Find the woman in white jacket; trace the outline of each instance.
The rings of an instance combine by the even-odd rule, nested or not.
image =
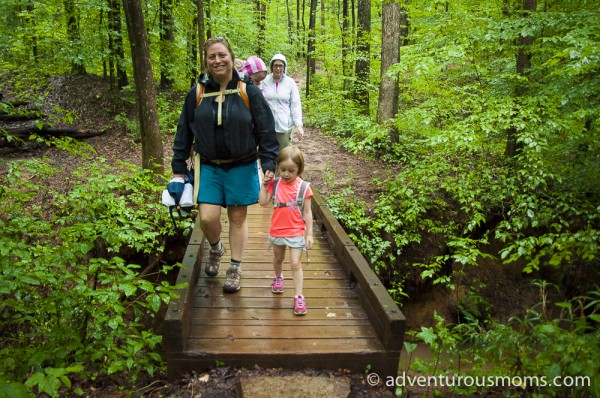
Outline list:
[[[262,82],[261,87],[263,94],[269,105],[273,114],[275,121],[275,128],[280,148],[281,149],[291,144],[291,135],[294,129],[300,134],[300,138],[304,137],[303,122],[303,118],[299,91],[295,81],[290,77],[286,75],[287,69],[287,61],[285,56],[281,54],[277,54],[272,57],[269,65],[271,72]]]

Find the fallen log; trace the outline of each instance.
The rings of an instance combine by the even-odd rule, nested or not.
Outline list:
[[[26,152],[31,150],[31,148],[25,147],[0,147],[0,156],[3,156],[16,153],[21,153]]]
[[[91,131],[72,128],[54,128],[48,124],[44,124],[40,126],[29,126],[5,129],[6,135],[21,138],[28,137],[33,134],[41,136],[66,136],[79,139],[84,139],[101,135],[106,134],[106,130],[96,131]]]
[[[54,128],[47,124],[43,124],[42,126],[29,126],[5,129],[2,136],[0,136],[0,148],[15,147],[21,147],[30,140],[31,135],[43,137],[59,137],[64,136],[74,138],[80,140],[102,135],[107,133],[107,130],[95,131],[91,131],[72,128]]]
[[[8,122],[39,119],[45,117],[45,115],[35,110],[31,110],[29,111],[21,111],[14,113],[10,114],[2,111],[0,111],[0,121]]]
[[[5,104],[11,107],[15,107],[24,106],[28,104],[28,102],[20,100],[6,101],[1,101],[2,99],[1,95],[0,98],[1,104]]]

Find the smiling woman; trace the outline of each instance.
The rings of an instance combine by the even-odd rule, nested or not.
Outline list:
[[[208,72],[220,85],[221,91],[224,91],[227,84],[232,78],[232,74],[235,56],[227,40],[223,37],[217,36],[206,41],[205,48],[205,66]]]
[[[176,204],[181,182],[177,182],[188,173],[186,162],[192,149],[200,159],[200,178],[195,183],[199,190],[198,198],[192,199],[199,204],[200,226],[211,247],[209,261],[205,269],[207,276],[217,276],[225,249],[221,241],[222,227],[220,217],[223,206],[227,209],[231,258],[223,289],[227,293],[237,292],[241,286],[241,262],[248,238],[247,206],[257,203],[259,191],[259,172],[258,159],[266,177],[274,176],[275,160],[279,152],[273,116],[258,86],[243,83],[234,67],[235,56],[229,43],[224,37],[216,36],[206,41],[204,55],[206,73],[200,76],[199,82],[202,101],[196,102],[196,86],[188,92],[181,114],[173,146],[174,155],[172,161],[173,180],[170,184]],[[240,95],[240,90],[245,90],[249,100],[249,108]]]

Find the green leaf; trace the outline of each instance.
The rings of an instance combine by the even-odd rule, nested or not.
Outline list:
[[[15,382],[9,383],[0,383],[0,398],[33,398],[35,395],[29,392],[27,388],[23,384]]]

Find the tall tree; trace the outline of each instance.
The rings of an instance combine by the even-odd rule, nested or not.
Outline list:
[[[155,88],[145,25],[140,0],[123,0],[123,7],[125,14],[131,50],[137,98],[138,114],[140,126],[142,146],[142,167],[153,171],[158,174],[163,174],[164,170],[163,149],[158,120]]]
[[[78,11],[74,0],[64,0],[65,13],[67,26],[67,35],[71,44],[70,54],[71,64],[71,71],[75,74],[85,74],[86,72],[84,63],[80,56],[81,42],[81,37],[79,27]]]
[[[175,79],[172,75],[176,60],[174,51],[175,47],[173,11],[173,0],[160,0],[159,36],[160,40],[160,86],[164,89],[171,88]]]
[[[127,73],[124,64],[124,52],[121,17],[121,8],[119,0],[109,0],[108,25],[109,49],[110,56],[109,58],[111,83],[116,80],[117,83],[118,89],[121,89],[129,84]],[[116,79],[115,78],[115,68],[116,70]]]
[[[194,85],[199,74],[198,63],[198,48],[197,44],[198,22],[198,18],[196,14],[192,19],[191,26],[192,27],[188,30],[187,39],[188,65],[186,69],[189,73],[188,77],[190,80],[190,86]]]
[[[319,32],[323,35],[325,35],[326,31],[325,22],[326,24],[326,13],[325,0],[321,0],[320,5],[321,3],[320,23],[321,28],[321,32]]]
[[[303,25],[301,26],[303,15],[303,10],[304,0],[296,0],[296,45],[302,42],[301,38],[304,36],[301,33],[301,28],[303,28]],[[300,45],[295,46],[296,50],[296,57],[300,57],[302,53]]]
[[[204,5],[204,0],[196,0],[197,7],[197,11],[198,25],[197,23],[198,31],[198,47],[199,51],[198,52],[199,70],[202,71],[204,62],[204,54],[203,50],[205,43],[205,28]]]
[[[355,66],[355,72],[356,78],[354,86],[354,98],[360,107],[363,114],[368,116],[370,114],[369,109],[369,92],[370,60],[370,42],[371,20],[371,5],[370,0],[358,0],[358,25],[356,31],[357,53],[357,58]]]
[[[352,69],[352,64],[349,58],[350,51],[352,39],[351,38],[350,23],[349,4],[349,0],[342,0],[342,19],[341,34],[342,74],[344,78],[344,91],[349,90],[348,84],[350,80],[346,78],[350,77]]]
[[[205,19],[206,17],[205,22],[207,21],[209,22],[208,27],[206,27],[206,22],[204,25],[205,33],[205,37],[209,38],[212,37],[212,24],[210,24],[211,18],[211,4],[210,0],[206,0],[208,1],[203,5],[205,5],[204,9]],[[203,43],[204,46],[204,40],[202,43]],[[201,49],[203,48],[202,46]]]
[[[527,33],[523,33],[527,31],[526,25],[522,32],[517,39],[516,71],[519,76],[526,77],[531,66],[531,55],[530,48],[534,41],[534,37]],[[507,139],[505,153],[506,157],[513,157],[517,155],[521,145],[518,141],[518,134],[516,126],[511,126],[507,132]],[[536,10],[537,4],[537,0],[523,0],[523,5],[522,14],[524,18],[528,18],[530,14]],[[516,99],[526,94],[528,86],[525,79],[520,79],[517,83],[514,90]]]
[[[257,47],[255,52],[259,57],[263,58],[265,54],[264,55],[264,50],[266,42],[266,8],[267,8],[265,0],[256,0],[256,17],[258,29],[258,36]]]
[[[310,10],[309,27],[309,31],[307,47],[307,65],[306,88],[306,96],[309,96],[310,92],[310,83],[311,77],[315,72],[316,67],[315,65],[315,61],[313,56],[314,52],[315,39],[316,23],[317,0],[311,0]]]
[[[289,43],[293,48],[295,41],[293,33],[293,23],[291,15],[290,7],[290,3],[289,0],[285,0],[286,5],[287,19],[287,23],[288,35]]]
[[[400,51],[402,15],[400,4],[393,0],[384,0],[382,8],[382,37],[381,56],[380,79],[379,98],[378,102],[377,123],[382,124],[395,117],[398,111],[398,103],[399,87],[395,76],[390,76],[388,72],[391,66],[400,61]],[[390,126],[390,136],[395,143],[398,137],[392,126]]]

